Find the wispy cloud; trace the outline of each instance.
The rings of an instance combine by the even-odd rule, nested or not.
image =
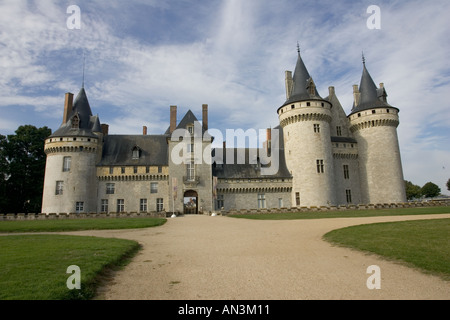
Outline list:
[[[86,88],[94,113],[99,113],[101,121],[109,123],[112,133],[140,133],[144,124],[153,133],[162,133],[167,129],[170,104],[178,105],[180,118],[188,109],[201,116],[201,103],[210,104],[210,125],[222,130],[229,128],[262,128],[278,125],[276,110],[284,101],[284,71],[294,69],[296,59],[296,41],[300,42],[303,58],[323,97],[327,96],[328,86],[334,86],[344,109],[349,112],[352,105],[352,84],[359,84],[362,69],[361,50],[365,52],[368,68],[376,82],[384,82],[389,95],[389,102],[400,109],[401,124],[398,130],[404,166],[405,178],[419,184],[429,181],[439,181],[444,192],[442,167],[450,168],[448,147],[450,118],[446,96],[450,78],[448,21],[443,12],[449,12],[450,2],[443,0],[424,5],[422,1],[378,1],[381,12],[381,30],[369,30],[366,26],[368,2],[338,1],[250,0],[176,1],[79,1],[82,21],[81,30],[69,30],[66,25],[68,1],[47,0],[43,1],[8,0],[0,2],[0,107],[5,115],[0,124],[0,130],[10,134],[16,124],[26,122],[49,126],[55,129],[59,126],[65,91],[77,92],[81,84],[83,55],[86,54]],[[28,110],[24,116],[8,110]]]

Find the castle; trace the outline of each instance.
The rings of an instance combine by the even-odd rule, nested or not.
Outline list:
[[[321,98],[299,52],[295,72],[285,72],[286,100],[277,110],[280,125],[267,131],[267,137],[262,148],[226,148],[211,148],[214,138],[208,134],[208,105],[202,105],[202,122],[190,110],[177,122],[177,106],[170,106],[170,122],[166,132],[159,135],[148,135],[146,126],[141,135],[110,135],[108,125],[100,123],[99,117],[93,115],[83,86],[74,101],[72,93],[66,93],[62,125],[44,142],[47,156],[42,209],[42,213],[143,212],[209,213],[217,210],[325,206],[356,204],[397,203],[406,201],[401,159],[397,134],[399,109],[388,104],[384,85],[376,86],[363,61],[363,70],[360,85],[353,85],[354,104],[349,115],[345,113],[336,95],[333,87],[329,87],[329,96]]]

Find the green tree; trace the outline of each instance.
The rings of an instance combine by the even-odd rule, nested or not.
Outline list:
[[[447,190],[450,191],[450,178],[447,182],[446,187],[447,185]]]
[[[410,200],[421,197],[422,193],[421,192],[421,187],[417,185],[414,185],[412,182],[408,181],[405,180],[405,184],[406,196],[408,200]]]
[[[432,198],[437,196],[440,194],[441,190],[437,185],[431,182],[429,182],[425,184],[421,189],[422,194],[426,197],[428,197]]]
[[[0,136],[0,187],[2,192],[0,196],[0,212],[6,213],[33,212],[40,212],[42,201],[42,196],[46,157],[44,150],[45,139],[51,134],[51,130],[47,127],[37,128],[31,125],[20,126],[16,131],[14,135]]]

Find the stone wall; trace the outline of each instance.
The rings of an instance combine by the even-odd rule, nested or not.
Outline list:
[[[0,214],[0,221],[5,220],[11,221],[12,220],[55,220],[78,219],[107,218],[145,218],[152,217],[165,218],[167,214],[164,212],[124,212],[118,213],[113,212],[109,213],[58,213],[60,214],[52,213],[47,214],[43,213],[36,214],[34,213],[23,214],[25,213],[11,214]]]

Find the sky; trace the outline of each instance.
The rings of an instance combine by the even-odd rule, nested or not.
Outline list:
[[[225,133],[226,129],[265,129],[279,124],[276,111],[286,100],[284,81],[285,70],[294,70],[297,57],[297,42],[300,46],[302,57],[322,97],[328,96],[328,87],[333,85],[345,112],[349,114],[353,104],[352,85],[359,84],[362,72],[362,51],[365,57],[366,66],[375,82],[384,83],[390,104],[400,109],[399,141],[405,179],[421,186],[430,181],[439,185],[443,194],[450,194],[445,185],[450,176],[450,118],[448,93],[450,88],[450,25],[447,15],[450,11],[450,0],[418,1],[374,1],[224,0],[79,0],[62,1],[52,0],[0,0],[0,135],[12,134],[21,125],[47,126],[55,131],[62,121],[65,92],[78,93],[82,85],[84,64],[84,84],[93,114],[98,114],[102,123],[109,124],[109,134],[142,134],[142,126],[148,126],[148,134],[163,134],[169,125],[169,106],[177,104],[179,121],[190,108],[201,120],[203,104],[209,104],[209,126]],[[378,13],[368,9],[372,4],[380,8]],[[79,7],[79,14],[71,9],[73,5]]]

